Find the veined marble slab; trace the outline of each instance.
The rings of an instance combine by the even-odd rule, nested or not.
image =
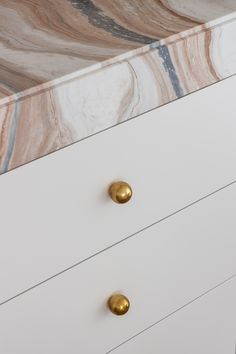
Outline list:
[[[0,5],[0,174],[92,135],[96,133],[228,77],[236,73],[236,0],[230,0],[92,0],[1,0]]]

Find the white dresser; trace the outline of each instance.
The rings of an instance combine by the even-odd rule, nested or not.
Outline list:
[[[121,1],[37,1],[5,1],[0,6],[0,146],[0,354],[236,354],[236,66],[236,5],[233,0],[173,1],[128,2],[121,7]]]
[[[236,127],[234,89],[236,85],[236,76],[139,117],[134,120],[5,174],[0,177],[1,211],[1,239],[0,260],[1,264],[0,351],[5,354],[80,353],[108,353],[118,346],[117,353],[163,353],[234,354],[236,339],[236,225],[235,211],[236,207],[236,146],[235,131]],[[128,203],[115,203],[108,192],[109,186],[121,180],[128,182],[134,192]],[[111,312],[107,304],[109,297],[115,294],[126,295],[131,309],[123,316],[117,316]],[[114,188],[113,197],[128,199],[130,190],[127,185],[122,194]],[[127,299],[120,297],[121,305],[128,306]],[[123,311],[116,302],[112,311]]]

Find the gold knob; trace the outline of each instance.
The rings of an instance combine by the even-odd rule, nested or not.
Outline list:
[[[112,295],[108,300],[108,306],[111,312],[116,315],[119,316],[121,316],[127,313],[130,307],[130,303],[128,299],[128,298],[121,294],[114,294],[116,295]]]
[[[112,200],[117,203],[122,204],[126,203],[131,199],[132,195],[132,189],[129,184],[125,182],[120,181],[112,184],[109,188],[109,194]]]

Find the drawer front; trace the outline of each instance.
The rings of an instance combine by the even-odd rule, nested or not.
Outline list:
[[[184,308],[132,340],[126,343],[119,348],[111,352],[114,354],[159,354],[157,353],[166,354],[235,354],[236,350],[236,281],[230,281],[206,295],[196,301],[191,305]]]
[[[211,196],[118,245],[108,250],[16,298],[0,307],[0,352],[10,354],[20,353],[29,354],[55,353],[60,354],[68,353],[73,354],[81,353],[86,354],[97,353],[102,354],[133,336],[151,324],[159,321],[183,306],[236,274],[236,259],[235,255],[236,243],[235,233],[236,229],[236,184]],[[131,304],[129,312],[121,317],[113,315],[108,309],[106,304],[109,296],[118,292],[127,296]]]
[[[182,99],[108,131],[4,175],[0,176],[0,211],[1,219],[0,278],[1,282],[0,303],[9,298],[102,250],[147,226],[163,218],[236,179],[236,121],[235,117],[236,105],[235,94],[236,76],[207,89]],[[121,205],[114,203],[108,195],[107,190],[110,183],[119,180],[128,181],[133,189],[133,197],[129,203]]]

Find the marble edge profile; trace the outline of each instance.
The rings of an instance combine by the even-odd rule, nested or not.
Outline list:
[[[150,44],[138,48],[134,50],[129,51],[120,55],[104,61],[102,63],[98,63],[84,69],[79,70],[72,73],[44,83],[31,88],[9,96],[0,99],[0,108],[17,101],[22,99],[42,93],[48,90],[62,85],[86,75],[90,74],[104,68],[134,57],[148,52],[154,50],[163,45],[169,45],[175,43],[193,35],[201,33],[214,28],[220,25],[225,25],[228,23],[236,20],[236,11],[230,14],[208,22],[204,24],[194,27],[190,29],[173,35],[167,38],[159,40]]]

